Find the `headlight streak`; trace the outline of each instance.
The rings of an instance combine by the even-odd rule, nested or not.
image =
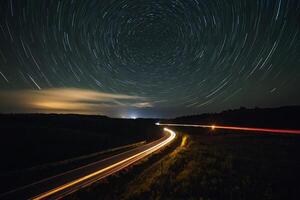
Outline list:
[[[100,174],[113,169],[116,168],[112,173],[116,172],[139,160],[160,149],[168,144],[176,137],[176,133],[168,128],[164,128],[164,131],[170,134],[170,135],[167,139],[156,145],[148,149],[134,155],[118,162],[102,169],[78,179],[71,182],[58,187],[34,197],[31,199],[38,200],[48,198],[55,194],[56,193],[60,192],[68,188],[70,188],[84,181],[87,181],[92,178],[95,177]],[[84,184],[84,186],[88,185],[100,179],[96,179],[96,180],[92,182],[88,182],[88,184]],[[103,177],[101,178],[103,178],[111,174],[110,172],[109,174]]]

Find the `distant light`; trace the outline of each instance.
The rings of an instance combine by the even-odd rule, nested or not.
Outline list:
[[[130,116],[130,118],[135,120],[136,118],[137,120],[137,117],[133,115],[134,116]]]
[[[213,130],[215,130],[216,127],[214,126],[216,125],[212,125],[211,128]]]
[[[161,124],[158,122],[156,123],[154,124],[158,126]]]

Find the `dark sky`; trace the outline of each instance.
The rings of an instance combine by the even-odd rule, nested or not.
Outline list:
[[[0,6],[0,112],[48,112],[98,114],[120,117],[166,117],[216,111],[243,106],[250,107],[269,107],[296,104],[300,103],[300,0],[294,0],[79,0],[1,0]]]

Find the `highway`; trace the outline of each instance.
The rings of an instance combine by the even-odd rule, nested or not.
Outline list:
[[[168,128],[164,128],[165,135],[161,138],[155,141],[122,153],[113,156],[81,167],[58,175],[23,187],[14,191],[0,196],[1,199],[13,199],[17,198],[38,200],[43,199],[59,199],[78,190],[82,188],[90,185],[95,182],[121,170],[155,152],[161,149],[171,142],[176,137],[176,133]]]

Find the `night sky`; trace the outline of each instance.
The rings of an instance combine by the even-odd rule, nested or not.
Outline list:
[[[214,112],[242,106],[251,107],[270,107],[299,104],[300,100],[300,0],[294,0],[80,0],[1,0],[0,5],[0,112],[42,112],[100,114],[118,117],[169,117],[206,112]]]

